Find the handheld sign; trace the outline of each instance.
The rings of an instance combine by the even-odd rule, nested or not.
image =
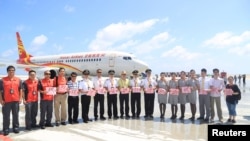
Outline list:
[[[191,93],[191,87],[188,87],[184,86],[186,87],[181,87],[181,89],[182,93],[186,94]]]
[[[200,90],[199,94],[202,95],[207,95],[208,91],[203,89],[201,90]]]
[[[158,90],[158,94],[164,94],[162,95],[167,94],[166,90],[162,88],[159,88]]]
[[[98,88],[97,91],[98,94],[105,94],[106,92],[107,91],[103,88]]]
[[[58,91],[59,93],[63,93],[67,92],[68,88],[68,85],[59,85],[58,87]]]
[[[47,95],[56,95],[56,87],[46,87],[46,91],[45,89]]]
[[[121,94],[129,94],[130,93],[130,89],[128,88],[121,88]]]
[[[109,90],[109,94],[117,94],[118,90],[117,92],[117,88],[110,88]]]
[[[145,93],[149,94],[153,94],[154,92],[154,90],[151,86],[150,88],[146,88],[145,91]]]
[[[179,93],[179,89],[177,89],[171,88],[170,90],[170,94],[173,95],[178,95]]]
[[[132,92],[135,93],[141,93],[141,88],[139,87],[132,87]]]
[[[217,88],[212,88],[211,91],[212,94],[220,94],[219,89]]]
[[[69,96],[78,96],[79,89],[78,91],[78,89],[69,89]]]
[[[230,96],[233,94],[233,90],[231,89],[224,89],[224,94]]]
[[[96,92],[95,90],[91,89],[89,89],[87,95],[90,96],[95,96]]]

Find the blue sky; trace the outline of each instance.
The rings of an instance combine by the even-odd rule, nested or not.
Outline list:
[[[45,0],[0,0],[0,16],[1,20],[0,33],[0,58],[8,60],[14,60],[18,58],[15,32],[19,32],[27,51],[34,56],[49,55],[64,53],[83,52],[97,50],[115,50],[129,52],[134,54],[141,60],[147,63],[154,73],[177,71],[189,71],[194,68],[198,74],[201,68],[206,68],[210,74],[213,68],[218,68],[222,71],[226,71],[231,74],[241,74],[250,72],[249,62],[250,56],[250,1],[246,0],[140,0]],[[1,68],[1,73],[5,73],[5,68]]]

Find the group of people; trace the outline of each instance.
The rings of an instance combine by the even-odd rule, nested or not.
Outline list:
[[[19,78],[15,76],[15,66],[8,66],[7,71],[8,75],[0,80],[0,102],[2,106],[3,122],[3,134],[8,136],[10,123],[10,112],[12,112],[13,122],[13,133],[19,133],[19,105],[22,101],[25,106],[25,126],[27,131],[39,127],[44,130],[47,127],[53,127],[52,121],[53,111],[55,115],[55,125],[57,126],[69,124],[78,123],[79,107],[79,100],[81,104],[81,117],[85,124],[93,120],[89,118],[89,106],[91,102],[91,97],[94,96],[94,120],[106,120],[104,113],[104,105],[105,95],[107,95],[107,114],[109,119],[127,118],[139,119],[141,114],[141,94],[144,94],[144,103],[145,119],[153,119],[155,95],[157,93],[160,112],[160,118],[165,118],[166,104],[171,104],[171,110],[172,114],[171,119],[177,119],[178,104],[180,104],[181,113],[180,120],[184,120],[185,114],[185,105],[190,102],[191,114],[190,120],[194,121],[196,114],[196,98],[199,97],[199,104],[200,116],[197,120],[203,120],[207,122],[214,120],[215,114],[214,104],[216,104],[217,114],[222,123],[221,96],[223,90],[227,93],[226,100],[229,112],[229,117],[228,122],[235,123],[236,111],[236,105],[239,99],[240,91],[237,85],[233,83],[233,76],[228,77],[228,83],[225,87],[223,80],[219,76],[219,69],[213,69],[214,77],[209,79],[206,75],[207,69],[201,69],[201,76],[197,80],[195,70],[190,70],[190,77],[186,78],[186,73],[182,70],[180,79],[177,80],[175,72],[171,74],[171,80],[167,80],[164,73],[160,73],[160,79],[156,81],[151,75],[152,69],[145,69],[146,77],[140,79],[138,70],[132,71],[133,77],[128,79],[126,71],[122,71],[119,79],[114,78],[115,70],[108,70],[109,77],[105,80],[102,76],[102,69],[96,69],[96,76],[90,79],[90,71],[86,69],[82,73],[82,79],[77,82],[77,72],[71,72],[70,80],[65,78],[65,68],[59,68],[58,74],[55,78],[51,79],[51,72],[48,70],[44,72],[44,76],[41,80],[36,79],[36,71],[32,70],[28,72],[29,78],[23,82]],[[40,120],[38,126],[36,118],[38,111],[38,103],[40,95]],[[119,108],[120,114],[118,117],[117,100],[119,96]],[[131,107],[131,116],[129,107]]]
[[[241,83],[241,77],[242,79],[243,85],[247,84],[246,83],[246,74],[240,75],[239,73],[238,77],[235,75],[234,76],[234,80],[236,84],[238,78],[238,82],[240,85]]]

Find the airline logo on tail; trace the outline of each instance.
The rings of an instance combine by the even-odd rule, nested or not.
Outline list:
[[[32,57],[32,55],[30,55],[26,52],[21,39],[19,33],[20,32],[16,32],[18,46],[19,58],[19,60],[26,58]]]

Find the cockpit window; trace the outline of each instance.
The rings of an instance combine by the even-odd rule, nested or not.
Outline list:
[[[133,59],[129,56],[124,56],[123,59],[126,60],[131,60]]]

